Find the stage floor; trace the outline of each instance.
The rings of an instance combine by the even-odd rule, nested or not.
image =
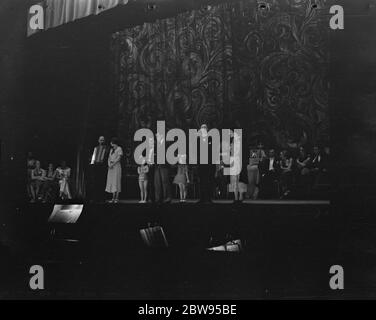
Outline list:
[[[245,200],[240,203],[236,203],[232,200],[214,200],[210,203],[200,203],[198,199],[190,199],[183,203],[178,200],[173,199],[170,204],[179,204],[183,205],[188,204],[202,204],[206,205],[215,204],[224,204],[229,205],[227,204],[240,205],[248,204],[257,205],[330,205],[330,200]],[[148,205],[152,205],[152,202],[144,203],[139,203],[139,200],[134,200],[130,199],[128,200],[119,200],[119,204],[133,204]],[[107,203],[109,202],[104,202]]]

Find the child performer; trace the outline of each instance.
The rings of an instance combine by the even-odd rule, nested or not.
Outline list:
[[[139,203],[146,203],[147,201],[148,191],[147,187],[148,185],[148,176],[149,168],[144,159],[142,163],[138,168],[139,180],[139,185],[141,196],[141,201],[140,199]]]
[[[174,179],[173,183],[177,184],[179,186],[180,196],[180,202],[185,202],[186,200],[187,190],[186,192],[186,187],[189,182],[188,169],[188,167],[186,163],[186,155],[181,155],[181,154],[177,156],[179,160],[178,166],[177,173]]]

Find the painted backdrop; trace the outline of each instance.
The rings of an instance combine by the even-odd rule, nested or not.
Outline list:
[[[116,96],[119,107],[119,135],[122,140],[130,142],[136,130],[142,127],[154,128],[156,120],[165,120],[168,128],[179,127],[184,129],[197,127],[204,122],[216,128],[243,128],[247,145],[254,145],[261,139],[265,144],[280,147],[294,147],[302,144],[327,143],[329,138],[328,99],[328,39],[329,27],[327,14],[328,10],[323,0],[316,9],[312,9],[309,0],[269,0],[270,10],[258,8],[254,1],[238,1],[184,13],[172,18],[160,20],[115,33],[112,38],[113,72]]]

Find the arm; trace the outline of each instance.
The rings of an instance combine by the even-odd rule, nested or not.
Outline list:
[[[140,174],[141,173],[141,169],[140,165],[137,169],[137,173]]]
[[[115,157],[112,162],[112,166],[113,165],[117,163],[120,162],[121,158],[123,154],[123,152],[121,148],[119,148],[116,152],[115,150],[116,154]]]

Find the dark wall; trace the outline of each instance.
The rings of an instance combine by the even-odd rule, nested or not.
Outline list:
[[[346,0],[335,2],[343,5],[345,12],[345,29],[338,31],[331,31],[330,66],[330,83],[331,83],[329,104],[331,112],[332,159],[333,167],[336,172],[337,182],[344,184],[375,184],[376,142],[376,45],[375,37],[376,31],[376,5],[374,1],[355,1]],[[373,3],[373,7],[369,5]]]

